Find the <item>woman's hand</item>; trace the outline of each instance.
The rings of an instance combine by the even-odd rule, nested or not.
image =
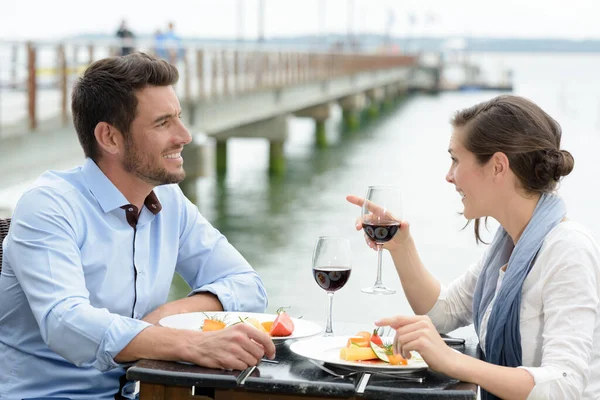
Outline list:
[[[369,202],[368,205],[369,209],[373,214],[381,216],[388,220],[396,221],[400,223],[400,228],[391,240],[387,242],[383,245],[383,248],[391,251],[397,248],[407,241],[410,237],[409,222],[403,221],[387,212],[375,203]],[[364,198],[352,195],[346,197],[347,201],[362,208],[365,201]],[[377,251],[377,244],[365,234],[365,239],[368,246]],[[362,222],[362,217],[357,217],[355,226],[357,230],[363,229]]]
[[[410,358],[410,351],[417,351],[425,361],[431,369],[452,376],[452,371],[456,371],[460,354],[447,346],[439,334],[428,316],[418,315],[416,316],[399,316],[382,319],[375,322],[375,326],[389,326],[396,331],[394,342],[394,353],[400,354],[405,358]]]

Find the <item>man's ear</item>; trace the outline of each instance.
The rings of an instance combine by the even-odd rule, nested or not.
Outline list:
[[[499,177],[504,177],[509,170],[509,166],[510,164],[508,158],[505,153],[499,152],[495,152],[491,158],[493,169],[493,174],[494,178]]]
[[[94,134],[97,141],[99,147],[101,151],[114,155],[118,153],[121,149],[122,137],[120,131],[110,124],[103,122],[99,122],[96,126],[94,130]]]

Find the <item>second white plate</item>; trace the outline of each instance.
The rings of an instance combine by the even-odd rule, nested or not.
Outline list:
[[[191,313],[187,313],[171,315],[160,320],[159,323],[162,326],[179,329],[197,330],[201,330],[206,316],[214,316],[222,320],[228,324],[232,324],[239,321],[242,318],[251,317],[256,318],[259,322],[274,321],[277,315],[270,314],[243,312],[195,312]],[[307,321],[302,319],[292,318],[294,325],[294,331],[290,336],[284,337],[272,337],[273,341],[277,342],[292,339],[304,338],[320,334],[322,330],[321,326],[313,322]]]
[[[292,343],[290,347],[291,351],[301,356],[341,367],[348,369],[367,370],[382,370],[396,373],[403,372],[412,372],[428,368],[427,363],[415,352],[412,353],[413,357],[408,360],[408,365],[392,365],[385,363],[374,363],[351,361],[347,361],[340,358],[340,352],[341,348],[346,346],[349,336],[334,336],[330,337],[317,337]],[[393,337],[382,337],[384,343],[393,341]]]

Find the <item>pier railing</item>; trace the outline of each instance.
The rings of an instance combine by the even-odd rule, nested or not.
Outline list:
[[[369,53],[351,53],[300,51],[295,49],[267,49],[259,47],[242,47],[195,45],[187,44],[162,50],[156,49],[152,43],[136,43],[136,50],[162,54],[179,69],[180,79],[175,88],[182,103],[201,103],[228,96],[239,96],[249,92],[269,90],[369,71],[382,70],[416,64],[416,57],[411,56]],[[67,126],[70,122],[70,93],[72,85],[90,63],[98,59],[119,54],[120,49],[114,41],[89,43],[75,42],[0,42],[0,137],[11,133],[37,130],[42,123]]]

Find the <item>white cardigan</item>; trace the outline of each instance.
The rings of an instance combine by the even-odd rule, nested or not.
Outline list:
[[[535,385],[528,399],[549,399],[565,400],[576,399],[595,400],[600,399],[600,248],[590,233],[577,222],[566,221],[561,223],[548,234],[533,266],[523,285],[520,318],[520,327],[523,367],[534,377]],[[478,275],[481,273],[483,256],[481,260],[447,287],[443,287],[436,303],[428,314],[440,333],[446,333],[473,322],[472,301]],[[494,298],[492,304],[503,299]]]

